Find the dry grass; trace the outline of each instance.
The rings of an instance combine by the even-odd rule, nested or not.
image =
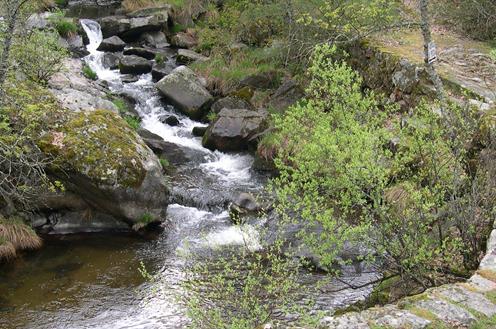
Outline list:
[[[21,221],[17,219],[9,220],[3,219],[5,218],[0,218],[0,240],[5,242],[1,245],[6,251],[12,248],[8,245],[10,244],[15,250],[36,249],[42,247],[42,241],[40,237],[33,231],[33,229],[26,225]],[[0,251],[0,258],[2,254]]]

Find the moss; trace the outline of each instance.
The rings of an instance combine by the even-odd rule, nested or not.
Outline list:
[[[492,303],[496,304],[496,291],[490,291],[485,294],[485,295]]]
[[[140,186],[145,176],[145,171],[142,165],[142,156],[139,152],[138,141],[136,134],[119,116],[109,111],[100,110],[92,112],[76,113],[59,129],[45,135],[39,143],[40,148],[46,153],[54,155],[59,159],[56,164],[66,170],[80,172],[100,183],[130,187]]]

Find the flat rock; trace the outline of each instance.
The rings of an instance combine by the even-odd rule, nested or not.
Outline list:
[[[436,289],[439,294],[448,299],[458,304],[460,304],[476,311],[483,314],[488,317],[491,317],[496,314],[496,306],[488,299],[483,295],[479,293],[470,291],[462,288],[463,287],[446,286]]]
[[[119,64],[120,60],[122,57],[122,55],[115,53],[105,53],[102,58],[102,63],[103,67],[109,69],[114,70],[119,68]]]
[[[323,318],[320,325],[324,328],[335,329],[371,329],[366,318],[365,318],[359,313],[352,312],[338,317],[331,317]]]
[[[479,291],[486,292],[494,290],[496,290],[496,283],[492,281],[485,278],[478,274],[474,274],[468,281],[468,283]]]
[[[445,322],[453,326],[463,326],[467,327],[474,323],[476,319],[473,315],[464,309],[458,306],[449,303],[443,300],[435,299],[429,299],[427,300],[422,300],[415,304],[418,307],[426,310],[432,313],[440,319]]]
[[[172,71],[169,75],[166,76],[157,83],[156,86],[160,93],[168,100],[178,107],[178,109],[191,118],[197,120],[202,118],[208,110],[208,107],[213,99],[212,95],[204,88],[193,71],[185,66],[180,66]]]
[[[170,46],[170,45],[167,41],[166,35],[163,32],[159,31],[155,31],[151,32],[147,32],[143,33],[140,37],[140,40],[146,45],[155,48],[165,48]]]
[[[479,270],[489,270],[496,271],[496,230],[493,230],[487,243],[487,252],[483,259],[482,260],[479,267]]]
[[[404,328],[415,329],[423,329],[427,327],[432,322],[405,310],[399,310],[396,306],[390,305],[386,305],[386,306],[378,308],[365,311],[366,317],[370,319],[376,326],[379,326],[393,329],[400,329]]]

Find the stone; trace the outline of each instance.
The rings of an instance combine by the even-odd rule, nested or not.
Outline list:
[[[172,71],[169,75],[166,76],[157,83],[156,86],[159,91],[164,97],[175,105],[181,111],[188,116],[193,119],[199,120],[206,114],[213,99],[212,95],[203,87],[193,71],[185,66],[180,66]]]
[[[154,31],[152,32],[146,32],[144,33],[140,36],[140,40],[146,45],[150,47],[157,48],[165,48],[170,46],[170,45],[167,41],[166,35],[163,32],[159,31]]]
[[[26,22],[26,28],[27,30],[40,29],[40,30],[45,29],[51,25],[50,19],[54,14],[50,12],[45,12],[41,13],[35,13],[30,16],[29,17]]]
[[[255,89],[260,89],[265,90],[275,88],[279,82],[278,75],[277,71],[268,71],[270,72],[265,72],[248,76],[240,81],[240,85],[245,87],[249,87]]]
[[[84,77],[82,73],[83,64],[81,60],[77,59],[66,59],[63,63],[62,68],[59,72],[53,75],[49,81],[48,85],[53,95],[60,101],[61,106],[74,112],[89,111],[100,109],[108,110],[118,114],[118,108],[110,101],[107,98],[106,90],[95,82]]]
[[[104,39],[101,43],[97,49],[97,50],[101,51],[110,52],[119,52],[125,49],[126,44],[122,39],[117,36],[112,36],[112,37]]]
[[[398,65],[399,68],[395,71],[392,77],[392,83],[400,92],[409,94],[412,93],[418,84],[420,80],[419,81],[418,71],[415,65],[411,64],[407,59],[401,59]]]
[[[458,306],[449,303],[443,300],[435,299],[426,299],[428,300],[423,300],[416,303],[415,306],[426,310],[432,313],[440,319],[445,322],[453,326],[461,326],[468,327],[476,321],[476,318],[470,313],[464,309]]]
[[[494,282],[485,278],[478,274],[474,274],[468,281],[468,283],[479,291],[484,292],[488,292],[494,290],[496,290],[496,282]]]
[[[172,115],[167,115],[160,118],[160,120],[161,122],[166,124],[170,126],[176,126],[180,124],[180,122],[178,118],[176,116]]]
[[[246,214],[251,213],[257,212],[257,211],[261,210],[261,207],[253,195],[249,193],[240,193],[236,199],[232,203],[230,206],[230,217],[235,220],[239,220],[239,217]]]
[[[257,142],[257,138],[267,127],[267,119],[268,113],[265,111],[256,111],[241,109],[224,109],[219,112],[217,119],[210,125],[205,134],[202,141],[203,146],[212,150],[229,151],[238,151],[245,150],[251,147],[255,147]]]
[[[145,32],[155,32],[160,31],[166,28],[168,20],[168,15],[166,10],[162,11],[157,9],[158,11],[154,13],[152,12],[154,8],[147,8],[151,11],[147,11],[150,15],[144,17],[144,11],[142,11],[131,13],[126,16],[109,16],[101,18],[99,21],[102,31],[103,36],[106,38],[116,35],[127,41],[137,39]]]
[[[364,318],[360,313],[353,312],[337,317],[324,317],[321,321],[321,327],[325,328],[334,329],[370,329],[366,318]]]
[[[194,128],[193,126],[192,132],[193,136],[198,137],[203,137],[205,134],[208,128],[209,127],[203,126],[195,126]]]
[[[287,108],[296,103],[305,96],[303,89],[293,80],[285,80],[281,85],[274,93],[270,98],[268,106],[273,109],[279,112],[284,112]]]
[[[400,329],[404,328],[415,329],[423,329],[428,327],[431,323],[431,321],[420,317],[405,310],[399,310],[396,306],[390,305],[386,305],[386,306],[374,309],[371,309],[364,312],[371,321],[377,326],[388,328]]]
[[[171,43],[174,47],[181,48],[185,48],[190,49],[196,47],[198,43],[197,39],[192,35],[188,33],[184,32],[179,32],[171,38]]]
[[[215,113],[219,113],[222,109],[226,108],[227,109],[240,109],[255,110],[255,108],[247,101],[243,99],[233,96],[228,96],[218,100],[214,103],[212,104],[211,108],[211,112]]]
[[[169,62],[164,62],[162,63],[155,63],[153,64],[152,73],[152,78],[154,81],[158,81],[169,74],[175,69],[175,65]]]
[[[114,15],[121,6],[121,0],[101,0],[97,1],[77,0],[69,0],[65,14],[68,17],[86,18],[93,19]]]
[[[485,270],[496,271],[496,230],[493,230],[487,242],[487,250],[486,254],[482,260],[479,267],[479,270]]]
[[[165,220],[165,209],[167,205],[169,192],[166,179],[163,175],[161,165],[158,159],[137,134],[127,124],[118,114],[102,110],[69,113],[62,123],[44,136],[40,142],[40,149],[47,154],[57,157],[61,170],[55,169],[52,174],[52,178],[62,181],[67,192],[78,196],[88,205],[89,217],[92,212],[105,214],[126,224],[129,228],[142,222],[144,217],[150,217],[157,221]]]
[[[479,293],[470,291],[462,288],[462,287],[447,286],[436,289],[438,293],[448,299],[460,305],[460,304],[468,308],[476,311],[483,314],[488,317],[491,317],[496,314],[496,306],[488,299],[483,295]]]
[[[129,74],[125,74],[127,75],[122,75],[122,77],[121,78],[123,83],[133,83],[138,81],[139,79],[139,77],[135,75]]]
[[[102,58],[102,63],[103,67],[109,69],[114,70],[119,68],[120,59],[122,58],[122,55],[114,53],[105,53]]]
[[[180,64],[187,65],[185,64],[190,64],[194,62],[204,62],[208,60],[209,58],[195,52],[191,50],[185,49],[179,49],[177,54],[176,61]]]
[[[152,68],[152,63],[144,58],[133,55],[128,56],[123,56],[120,61],[119,65],[120,73],[123,74],[137,74],[135,75],[143,74],[151,72]]]
[[[123,54],[126,55],[135,55],[144,58],[148,60],[152,60],[155,59],[156,54],[154,51],[144,48],[136,47],[132,47],[134,48],[131,48],[124,50]]]

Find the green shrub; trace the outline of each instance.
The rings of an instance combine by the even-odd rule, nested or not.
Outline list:
[[[50,20],[61,37],[69,37],[74,35],[77,34],[78,30],[78,26],[77,25],[72,19],[64,17],[64,13],[61,11],[57,11],[57,12],[53,14],[50,18]]]
[[[82,69],[82,72],[85,77],[91,80],[97,80],[98,78],[97,73],[91,69],[91,68],[89,65],[85,64]]]
[[[156,54],[155,56],[155,60],[157,64],[162,64],[164,61],[165,60],[163,55],[161,54]]]
[[[169,168],[170,166],[170,161],[169,163],[168,159],[162,157],[160,158],[159,159],[160,163],[163,169],[165,170]]]
[[[115,97],[112,101],[112,103],[116,106],[118,110],[121,115],[125,115],[129,110],[128,105],[125,100],[121,98]]]
[[[137,131],[140,127],[141,125],[141,121],[138,117],[130,115],[126,115],[125,117],[124,115],[124,119],[130,127]]]

